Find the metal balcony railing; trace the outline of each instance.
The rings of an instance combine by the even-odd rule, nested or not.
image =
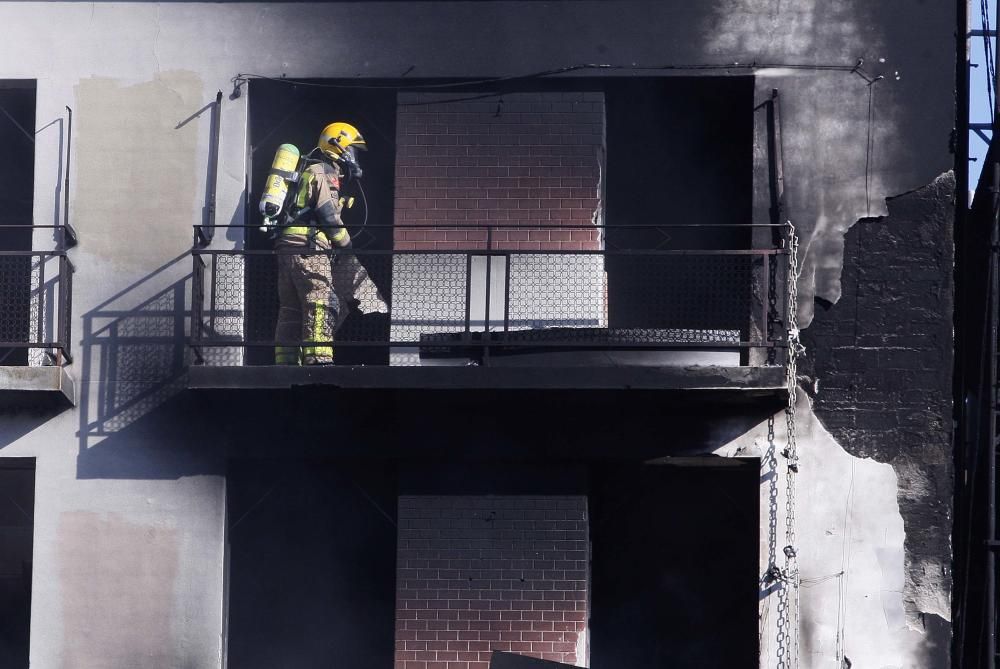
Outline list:
[[[657,364],[656,352],[694,351],[728,353],[732,365],[782,365],[787,327],[785,312],[788,269],[787,229],[779,225],[503,225],[481,226],[433,224],[399,226],[355,235],[355,239],[381,240],[381,245],[358,243],[349,252],[302,251],[330,255],[335,277],[358,261],[372,279],[341,290],[341,309],[349,311],[332,340],[338,364],[502,364],[544,354],[605,356],[604,364]],[[275,341],[274,333],[277,305],[276,249],[217,250],[194,248],[191,344],[199,364],[269,364],[273,346],[302,346],[302,341]],[[630,352],[623,358],[607,354]],[[196,239],[206,238],[196,227]]]
[[[13,240],[36,247],[38,237],[48,230],[52,231],[51,250],[0,250],[0,365],[34,366],[61,365],[72,361],[70,346],[71,338],[72,276],[74,269],[66,255],[67,242],[70,234],[64,226],[1,225],[0,234],[5,241],[0,248],[23,245],[5,242]]]

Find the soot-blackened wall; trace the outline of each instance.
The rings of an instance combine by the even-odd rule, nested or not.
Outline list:
[[[757,460],[731,461],[727,467],[677,467],[658,465],[605,466],[594,472],[591,495],[592,581],[590,634],[591,666],[596,669],[626,667],[630,669],[724,667],[747,669],[757,667],[757,566],[758,512],[756,502],[759,482]]]
[[[899,479],[898,499],[905,526],[907,584],[904,597],[911,620],[918,612],[936,614],[947,619],[951,610],[939,584],[950,581],[952,481],[951,416],[953,254],[954,178],[948,173],[927,186],[888,201],[889,216],[861,220],[847,233],[841,300],[835,305],[818,301],[812,325],[802,335],[807,350],[802,369],[811,377],[815,413],[834,437],[850,454],[892,464]]]

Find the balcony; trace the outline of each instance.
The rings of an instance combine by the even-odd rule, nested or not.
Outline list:
[[[335,334],[336,365],[328,366],[278,366],[271,364],[274,346],[302,346],[302,341],[275,341],[277,250],[194,248],[191,346],[197,361],[190,374],[191,388],[282,388],[316,384],[352,388],[470,388],[663,389],[779,395],[784,390],[785,318],[788,254],[784,227],[771,225],[544,226],[435,224],[394,230],[393,248],[378,248],[379,234],[355,234],[356,245],[350,254],[332,254],[335,282],[344,302],[355,301]]]
[[[62,405],[75,403],[75,388],[64,366],[72,360],[70,348],[71,337],[70,330],[73,267],[66,255],[67,242],[70,238],[66,228],[55,226],[3,225],[0,236],[4,241],[0,249],[0,406],[15,407],[39,407],[51,402]],[[40,247],[48,250],[6,250],[19,247],[35,248]]]

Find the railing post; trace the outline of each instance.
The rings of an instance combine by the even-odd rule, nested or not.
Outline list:
[[[210,332],[218,333],[216,321],[217,307],[217,299],[216,295],[217,291],[218,261],[218,254],[211,254],[211,270],[209,274],[211,282],[209,290],[209,314],[208,318],[210,326]],[[204,280],[202,280],[202,291],[204,291]],[[202,260],[203,273],[205,263]]]
[[[203,318],[204,286],[204,271],[205,263],[197,252],[192,252],[192,293],[191,316],[191,346],[195,356],[195,364],[203,364],[204,360],[201,349]]]
[[[60,307],[58,310],[60,323],[62,353],[67,363],[72,363],[71,347],[72,313],[72,276],[75,268],[64,253],[60,257],[60,277],[58,290]]]
[[[768,347],[768,357],[770,357],[770,348],[773,344],[771,333],[770,317],[771,303],[771,294],[772,288],[771,283],[770,260],[770,255],[766,252],[762,254],[762,280],[761,313],[762,317],[761,326],[761,334],[764,343]]]
[[[511,253],[506,253],[502,256],[504,259],[505,272],[504,279],[504,332],[509,332],[510,320],[510,292],[511,270]]]
[[[492,226],[487,226],[486,252],[485,291],[485,306],[483,340],[483,366],[489,366],[490,313],[492,285],[491,280],[492,257],[491,253],[492,241]]]
[[[64,201],[63,202],[63,246],[62,250],[77,244],[77,236],[75,230],[70,224],[69,215],[70,193],[71,153],[71,149],[73,121],[73,110],[69,106],[65,106],[68,115],[67,122],[66,153],[65,164],[65,176],[63,190]]]
[[[472,252],[466,252],[466,279],[465,283],[466,287],[465,304],[465,318],[464,339],[466,344],[470,344],[471,336],[471,294],[472,272]]]
[[[36,336],[38,345],[49,340],[45,327],[45,314],[47,310],[45,286],[45,265],[48,258],[45,254],[31,255],[29,260],[34,261],[37,259],[39,271],[38,275],[37,300],[35,300],[38,312],[35,326],[36,328]],[[59,332],[55,327],[52,331],[53,336],[58,336]],[[29,281],[32,271],[31,264],[29,261]],[[43,359],[46,351],[44,349],[40,352]],[[29,365],[31,359],[29,349]],[[62,319],[61,315],[56,318]]]

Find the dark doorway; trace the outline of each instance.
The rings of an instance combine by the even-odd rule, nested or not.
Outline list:
[[[0,181],[3,185],[0,195],[0,252],[29,252],[31,248],[34,186],[34,143],[36,86],[33,80],[22,81],[0,80],[0,142],[4,158],[0,163]],[[31,259],[28,255],[0,256],[0,342],[27,342],[29,338]],[[0,348],[0,365],[26,365],[28,361],[28,349],[21,347]]]
[[[605,221],[608,226],[606,244],[609,251],[620,249],[709,250],[750,248],[750,227],[663,227],[669,224],[718,226],[722,224],[742,226],[751,223],[753,162],[753,77],[669,78],[632,78],[608,81],[605,88],[607,164]],[[738,330],[745,336],[749,320],[750,256],[693,255],[689,256],[607,256],[609,323],[614,328],[642,327]]]
[[[35,462],[33,458],[1,458],[0,463],[0,666],[12,669],[29,667],[29,643],[31,596]]]
[[[228,666],[234,669],[269,669],[286,666],[301,668],[351,667],[357,669],[389,669],[393,663],[396,526],[396,486],[394,474],[380,467],[312,462],[233,461],[227,478],[229,567]]]
[[[359,89],[337,87],[338,81],[316,80],[317,86],[295,85],[267,80],[252,80],[249,85],[249,178],[247,208],[247,246],[251,249],[269,249],[274,246],[270,233],[258,231],[256,225],[260,220],[258,204],[266,176],[278,146],[291,142],[304,153],[315,147],[320,131],[333,121],[347,121],[357,126],[365,138],[368,149],[359,155],[364,172],[363,180],[364,200],[356,185],[346,184],[343,196],[355,196],[355,204],[343,216],[361,260],[384,297],[390,298],[391,264],[390,255],[364,254],[365,251],[391,250],[395,164],[396,91],[392,89]],[[273,256],[247,256],[246,279],[247,340],[273,341],[277,312],[276,267]],[[338,339],[360,341],[388,341],[389,321],[385,314],[353,315],[338,331]],[[387,348],[337,349],[337,364],[388,364]],[[274,357],[272,348],[252,348],[247,351],[246,364],[272,364]]]
[[[733,669],[757,667],[758,577],[758,462],[754,460],[730,460],[717,467],[690,467],[647,465],[604,468],[594,477],[590,500],[592,553],[590,625],[591,668],[597,669],[675,669],[713,667]]]

